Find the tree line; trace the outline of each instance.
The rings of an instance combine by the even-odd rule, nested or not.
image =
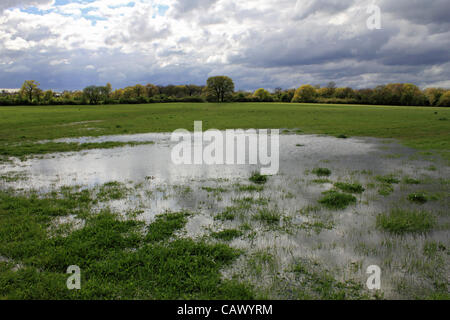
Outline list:
[[[14,94],[6,92],[0,92],[0,105],[66,105],[131,104],[177,102],[266,102],[352,104],[387,105],[422,106],[433,106],[450,107],[450,90],[441,88],[429,88],[422,90],[413,84],[405,83],[393,83],[365,89],[353,89],[349,87],[337,87],[334,81],[323,87],[306,84],[296,89],[287,89],[277,88],[271,91],[261,88],[253,92],[243,91],[235,91],[233,80],[225,76],[209,77],[205,86],[193,85],[174,85],[160,86],[152,84],[141,85],[141,84],[113,90],[111,84],[108,83],[104,86],[89,86],[81,90],[57,93],[50,90],[44,91],[39,88],[39,83],[33,80],[28,80],[24,82],[19,92]]]

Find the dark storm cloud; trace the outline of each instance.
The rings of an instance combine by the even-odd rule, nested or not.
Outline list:
[[[90,84],[103,84],[110,81],[116,88],[139,83],[176,84],[187,83],[204,84],[208,76],[226,74],[233,78],[238,89],[293,87],[306,83],[324,84],[332,80],[342,86],[367,87],[389,82],[411,82],[424,86],[436,83],[450,86],[450,18],[450,1],[382,0],[250,0],[244,1],[222,0],[136,0],[133,7],[127,6],[128,1],[116,0],[109,3],[121,3],[110,8],[106,2],[97,0],[88,4],[79,1],[39,15],[17,10],[4,10],[0,17],[0,87],[17,87],[26,79],[37,79],[44,88],[65,89],[78,89]],[[371,30],[366,26],[370,14],[367,9],[373,3],[381,8],[381,30]],[[20,5],[51,3],[47,0],[1,1],[0,10]],[[86,11],[86,6],[97,8],[98,19],[70,13]],[[170,7],[163,16],[157,14],[157,7],[166,5]]]
[[[415,0],[401,1],[383,0],[380,5],[382,9],[393,14],[397,17],[409,20],[417,24],[450,24],[450,1],[446,0]]]

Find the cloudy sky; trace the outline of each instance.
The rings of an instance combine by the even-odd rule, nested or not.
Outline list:
[[[257,88],[294,87],[307,83],[323,85],[334,80],[339,86],[368,87],[390,82],[413,82],[421,87],[434,86],[450,87],[450,0],[212,0],[0,0],[0,88],[17,88],[26,78],[40,81],[42,89],[81,89],[87,85],[111,83],[116,88],[138,83],[171,84],[205,84],[207,77],[214,75],[227,75],[233,78],[237,88],[248,90]],[[381,29],[369,29],[366,21],[374,16],[367,10],[373,3],[381,9]]]

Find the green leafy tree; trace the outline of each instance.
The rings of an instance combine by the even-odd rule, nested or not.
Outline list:
[[[212,96],[218,102],[223,102],[234,93],[234,84],[231,78],[224,76],[217,76],[208,78],[207,83],[206,90],[208,95]]]
[[[259,89],[258,89],[254,92],[253,96],[257,98],[261,101],[269,101],[271,96],[270,97],[270,93],[266,90],[262,88]]]
[[[442,96],[445,92],[445,90],[441,88],[427,88],[424,92],[425,95],[430,106],[435,106],[439,103]]]
[[[304,85],[300,87],[295,91],[295,93],[292,102],[302,102],[306,103],[315,102],[316,100],[317,94],[316,90],[313,86],[309,85]]]
[[[33,99],[38,92],[39,86],[40,84],[34,80],[26,80],[23,84],[20,91],[21,96],[25,97],[30,103],[34,100]]]
[[[89,103],[90,104],[99,104],[101,100],[105,98],[104,93],[104,87],[94,86],[89,86],[83,89],[83,96]]]
[[[438,105],[438,106],[445,107],[450,107],[450,91],[446,91],[440,98]]]

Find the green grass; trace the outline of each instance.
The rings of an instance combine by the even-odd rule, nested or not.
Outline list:
[[[319,198],[319,203],[330,209],[338,210],[340,209],[344,209],[351,204],[357,203],[357,199],[352,195],[347,194],[338,192],[333,190],[332,190],[330,191],[323,192],[323,196],[320,200]]]
[[[243,103],[223,104],[207,103],[203,104],[187,103],[170,103],[166,104],[90,106],[24,106],[0,108],[0,145],[22,142],[33,142],[41,140],[67,137],[92,136],[154,132],[170,132],[179,128],[193,129],[194,120],[204,120],[203,129],[252,128],[301,128],[305,134],[314,133],[337,136],[343,132],[350,136],[369,136],[381,138],[396,138],[408,146],[423,150],[439,150],[449,159],[450,141],[447,134],[450,129],[450,121],[438,121],[439,118],[450,118],[450,109],[446,108],[346,105],[263,103]],[[102,122],[84,123],[78,122],[99,120]]]
[[[227,207],[224,211],[220,213],[215,216],[215,220],[226,221],[233,221],[236,217],[236,215],[239,210],[238,208],[234,207]]]
[[[184,227],[187,222],[187,217],[191,214],[182,212],[180,213],[168,213],[157,216],[156,220],[148,227],[148,231],[145,240],[155,242],[166,240],[172,236],[175,231],[179,230]]]
[[[216,239],[226,241],[230,241],[243,235],[243,232],[239,230],[235,229],[229,229],[225,230],[217,232],[211,234],[212,237]]]
[[[142,221],[125,220],[108,209],[96,214],[89,214],[94,200],[89,192],[68,188],[60,192],[40,197],[30,195],[20,196],[10,192],[0,191],[0,256],[8,258],[8,261],[0,262],[0,299],[254,299],[253,289],[243,283],[238,283],[233,280],[222,280],[220,270],[238,257],[242,252],[223,244],[212,244],[174,237],[174,232],[183,227],[187,220],[184,213],[169,214],[160,216],[146,230]],[[78,265],[81,269],[81,290],[68,291],[66,287],[66,268],[71,265]],[[50,237],[50,230],[55,218],[73,215],[86,222],[82,229],[73,229],[67,225],[59,225]],[[160,242],[170,238],[175,238],[170,242]],[[12,268],[18,264],[19,268]]]
[[[39,154],[45,154],[59,152],[73,152],[85,150],[100,149],[107,149],[128,146],[133,146],[149,144],[153,144],[155,142],[112,142],[90,143],[64,143],[48,142],[46,143],[30,143],[12,144],[0,145],[0,156],[8,157],[12,156],[22,158],[22,159],[27,156]]]
[[[378,195],[379,194],[383,196],[388,196],[394,192],[394,187],[390,184],[384,183],[379,187],[378,191]]]
[[[260,173],[255,172],[250,176],[249,180],[254,183],[257,184],[265,184],[267,181],[267,176],[259,174]]]
[[[260,192],[264,190],[264,186],[260,185],[238,185],[238,186],[237,190],[241,192]]]
[[[332,172],[331,171],[330,169],[326,168],[314,168],[312,171],[312,173],[320,177],[326,176],[330,176]]]
[[[408,195],[408,199],[409,201],[417,203],[422,204],[426,203],[428,200],[428,196],[424,193],[413,193]]]
[[[425,233],[431,231],[436,224],[435,218],[431,213],[424,211],[411,211],[397,208],[392,210],[388,213],[383,213],[378,215],[376,221],[377,227],[381,229],[394,234],[417,233]]]
[[[376,176],[376,180],[379,182],[387,184],[396,184],[400,183],[400,180],[393,175],[387,175],[385,176]]]
[[[407,177],[406,177],[401,181],[405,184],[412,185],[416,185],[421,184],[421,181],[413,178]]]
[[[368,294],[364,294],[362,283],[350,280],[346,281],[341,281],[337,280],[326,270],[319,268],[317,263],[305,259],[300,261],[299,261],[292,267],[292,271],[300,284],[295,292],[297,293],[299,299],[311,299],[334,300],[368,299],[369,298]]]
[[[278,212],[269,210],[264,208],[265,209],[257,210],[259,211],[255,214],[253,216],[254,219],[270,225],[271,224],[277,224],[280,222],[281,218],[281,214]]]
[[[127,196],[129,191],[127,187],[122,183],[114,181],[106,183],[99,188],[99,192],[97,194],[97,199],[101,201],[118,200],[123,199]]]
[[[348,193],[359,194],[363,193],[365,190],[360,183],[345,183],[339,182],[334,184],[335,187],[343,191]]]

